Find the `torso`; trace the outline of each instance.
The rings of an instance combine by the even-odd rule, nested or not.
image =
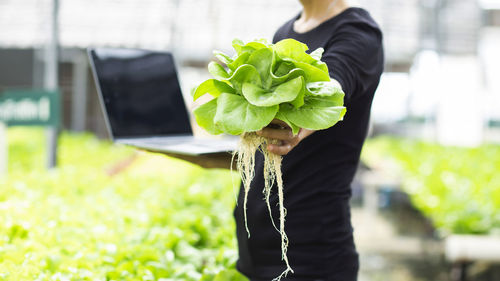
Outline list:
[[[367,132],[371,102],[383,67],[383,56],[381,46],[374,46],[370,59],[368,73],[363,73],[354,81],[362,84],[350,90],[353,84],[339,79],[345,91],[349,91],[346,101],[347,113],[344,120],[329,129],[315,132],[304,140],[287,155],[283,159],[282,169],[284,184],[284,203],[287,210],[285,229],[289,239],[288,255],[290,264],[296,273],[284,280],[309,280],[318,279],[352,281],[356,278],[358,262],[353,240],[350,219],[349,199],[351,192],[350,185],[357,167],[361,148]],[[235,213],[240,258],[237,265],[240,271],[256,280],[276,277],[286,268],[281,258],[281,247],[280,236],[273,226],[262,194],[263,182],[262,170],[263,166],[262,156],[257,154],[256,173],[249,193],[247,209],[248,223],[251,235],[248,239],[243,220],[243,201],[241,189]],[[366,11],[358,8],[350,8],[304,33],[299,33],[293,28],[298,15],[283,25],[275,34],[274,42],[287,38],[293,38],[307,44],[311,51],[320,47],[325,49],[325,58],[332,57],[330,74],[334,78],[343,71],[351,71],[347,65],[345,70],[334,58],[346,48],[349,52],[351,46],[344,46],[346,37],[366,36],[365,41],[375,44],[380,41],[380,30]],[[271,197],[272,212],[275,223],[278,224],[277,195],[275,191]],[[358,32],[355,27],[360,25],[364,27]],[[351,53],[355,57],[365,55]]]

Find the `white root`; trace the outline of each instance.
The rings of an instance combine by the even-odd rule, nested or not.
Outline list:
[[[261,139],[255,134],[246,134],[246,133],[241,136],[240,141],[238,144],[238,149],[233,153],[237,153],[237,168],[242,180],[243,185],[244,189],[244,217],[246,230],[248,234],[248,237],[250,237],[250,232],[248,228],[247,219],[247,214],[246,210],[248,193],[250,188],[250,185],[254,177],[255,153],[261,144]]]
[[[281,162],[281,156],[274,155],[278,157],[271,157],[272,154],[267,151],[267,148],[263,154],[265,159],[269,159],[269,161],[264,161],[264,183],[265,185],[263,190],[264,198],[266,202],[268,209],[269,215],[273,226],[279,233],[280,231],[276,225],[272,216],[271,206],[269,201],[272,187],[276,179],[276,172],[274,163],[275,159]]]
[[[276,230],[280,233],[281,237],[282,260],[284,260],[287,267],[285,271],[272,281],[278,281],[289,273],[293,271],[289,264],[287,256],[288,238],[284,230],[286,211],[284,207],[283,186],[281,167],[282,157],[278,155],[271,153],[267,150],[268,140],[253,133],[244,133],[241,136],[237,152],[237,168],[241,176],[244,190],[244,214],[245,228],[250,238],[250,232],[248,227],[246,210],[248,193],[250,189],[250,185],[255,175],[254,171],[255,159],[255,153],[257,150],[261,151],[264,157],[264,186],[263,190],[264,196],[272,223]],[[276,226],[272,217],[269,199],[272,187],[275,181],[277,183],[279,204],[280,222],[279,231]]]

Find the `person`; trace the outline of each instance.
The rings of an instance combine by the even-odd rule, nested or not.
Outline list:
[[[284,203],[286,210],[285,231],[289,238],[288,259],[293,272],[280,280],[321,281],[357,281],[359,262],[353,239],[353,229],[351,225],[349,200],[351,195],[350,185],[358,165],[362,146],[367,134],[371,103],[383,69],[382,32],[366,10],[352,6],[344,0],[300,0],[303,10],[277,30],[272,43],[291,37],[308,45],[310,51],[320,47],[325,48],[322,60],[327,64],[331,78],[339,82],[345,93],[344,101],[347,111],[344,119],[329,129],[316,131],[302,129],[294,137],[287,125],[274,120],[281,127],[269,126],[256,133],[266,138],[278,140],[277,144],[268,145],[268,151],[283,156],[282,169],[284,185]],[[273,226],[262,192],[263,186],[263,157],[259,152],[256,156],[255,175],[248,196],[247,213],[250,236],[246,233],[243,210],[243,189],[240,190],[234,213],[239,254],[236,269],[253,281],[269,281],[280,275],[287,267],[282,259],[280,234]],[[274,192],[270,197],[273,220],[279,225],[278,195],[274,186]]]

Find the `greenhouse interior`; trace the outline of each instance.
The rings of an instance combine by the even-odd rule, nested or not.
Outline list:
[[[336,0],[52,0],[0,0],[0,280],[62,280],[255,281],[239,269],[239,251],[233,210],[237,204],[242,174],[228,149],[215,155],[164,152],[119,143],[109,128],[110,121],[90,49],[117,48],[134,52],[145,51],[171,54],[190,125],[195,138],[221,144],[225,135],[214,136],[194,113],[211,99],[197,97],[202,81],[213,81],[213,89],[238,87],[227,72],[246,46],[237,42],[251,42],[272,51],[273,62],[279,51],[273,39],[275,32],[292,18],[301,16],[302,7],[315,1],[339,4]],[[356,170],[349,185],[352,233],[359,260],[357,279],[295,279],[291,272],[283,280],[436,281],[500,281],[500,0],[361,0],[340,2],[368,11],[382,32],[383,72],[373,97],[367,133]],[[211,61],[226,63],[222,83],[210,68]],[[303,76],[299,91],[314,92]],[[349,120],[349,100],[345,99],[346,116],[334,128]],[[290,256],[294,253],[294,236],[289,234],[288,247]],[[290,206],[284,226],[293,221],[294,209]],[[246,99],[245,88],[255,86],[246,80],[239,87]],[[224,92],[216,97],[218,107],[229,94]],[[220,113],[218,108],[211,116],[213,125]],[[285,208],[287,204],[286,175],[284,171]],[[334,43],[331,51],[325,48],[325,57],[335,51]],[[156,103],[143,97],[140,104]],[[311,53],[308,57],[318,63],[322,63]],[[286,108],[282,103],[273,114]],[[318,166],[331,163],[313,162]]]

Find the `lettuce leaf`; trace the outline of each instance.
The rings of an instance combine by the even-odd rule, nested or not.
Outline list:
[[[320,82],[315,82],[307,83],[306,86],[307,89],[309,94],[316,96],[331,96],[337,94],[341,94],[343,98],[344,94],[339,83],[335,81],[318,81]]]
[[[224,53],[220,51],[215,50],[213,53],[216,58],[223,63],[227,65],[233,62],[233,61],[229,56]]]
[[[212,62],[208,65],[209,71],[214,77],[203,82],[194,90],[193,95],[194,100],[205,94],[210,94],[215,98],[194,110],[196,121],[209,132],[213,134],[225,133],[237,135],[242,133],[259,130],[268,125],[275,118],[283,121],[289,125],[293,133],[297,134],[301,128],[318,130],[325,129],[332,126],[342,119],[346,111],[343,105],[344,94],[339,84],[334,80],[330,79],[328,66],[320,60],[324,51],[321,47],[308,54],[306,45],[293,39],[285,39],[274,44],[270,44],[265,40],[256,40],[246,43],[236,38],[232,43],[236,53],[231,57],[219,51],[214,51],[214,55],[220,63]]]
[[[196,122],[203,128],[208,132],[215,135],[223,133],[223,131],[215,125],[214,120],[217,108],[217,99],[212,99],[212,100],[198,107],[194,110],[194,114]]]
[[[330,81],[330,77],[328,73],[329,72],[325,72],[321,69],[311,64],[305,63],[304,62],[292,61],[296,68],[299,68],[303,70],[305,74],[304,77],[306,81],[306,83],[312,82],[325,81]]]
[[[316,61],[312,56],[306,53],[308,49],[307,45],[293,39],[285,39],[276,43],[273,47],[279,57],[291,59],[298,62],[302,62],[310,64]]]
[[[214,125],[216,128],[220,128],[225,132],[230,134],[237,135],[247,132],[257,131],[268,125],[274,118],[279,109],[278,105],[267,107],[256,106],[251,104],[243,97],[238,95],[223,93],[217,98],[217,107],[214,119]]]
[[[259,74],[264,88],[269,88],[271,85],[272,79],[270,70],[273,59],[273,51],[268,48],[263,48],[252,53],[248,59],[247,63],[254,66]]]
[[[301,79],[302,83],[302,87],[299,93],[296,98],[292,101],[290,102],[294,107],[298,108],[304,105],[304,98],[306,94],[306,85],[304,77],[298,77]]]
[[[286,118],[285,114],[283,112],[280,107],[280,109],[275,117],[275,118],[284,122],[291,128],[293,135],[297,135],[300,129],[300,127],[296,125]]]
[[[226,65],[228,66],[228,68],[232,71],[234,71],[242,65],[246,63],[248,60],[250,56],[250,52],[246,52],[241,55],[240,55],[230,63]]]
[[[243,95],[249,103],[259,106],[269,106],[278,105],[285,102],[290,102],[296,99],[296,98],[302,90],[303,87],[302,82],[302,77],[297,77],[278,86],[273,90],[267,90],[260,87],[252,83],[244,83],[242,89]]]
[[[346,108],[339,104],[339,99],[333,97],[335,96],[325,97],[317,97],[312,96],[305,98],[304,105],[299,108],[296,108],[290,105],[284,104],[280,107],[280,111],[288,121],[300,127],[315,130],[319,130],[326,129],[336,124],[340,120],[342,119],[346,112]]]
[[[207,93],[213,96],[213,97],[217,97],[222,93],[224,92],[229,93],[235,93],[235,90],[231,86],[224,82],[222,82],[216,79],[210,79],[205,81],[196,88],[193,95],[193,100],[197,100],[200,97]]]
[[[232,85],[235,90],[237,94],[242,94],[242,87],[244,83],[251,83],[260,86],[262,85],[262,81],[258,72],[256,68],[253,65],[245,64],[237,68],[231,77],[227,79]]]
[[[224,68],[225,67],[222,66],[218,63],[214,62],[210,62],[208,66],[208,70],[211,75],[216,79],[221,80],[226,79],[230,76]]]
[[[322,48],[317,48],[317,49],[310,53],[310,56],[317,61],[320,61],[323,53],[324,53],[324,49]]]

